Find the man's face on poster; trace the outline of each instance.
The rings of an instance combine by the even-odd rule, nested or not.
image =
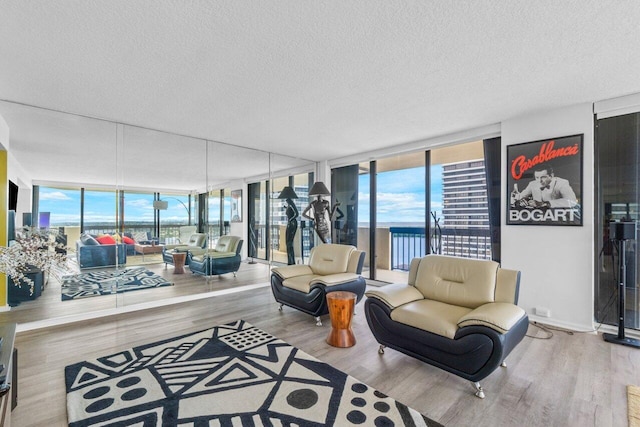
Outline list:
[[[547,170],[543,170],[539,171],[535,171],[534,174],[534,179],[539,183],[541,187],[545,187],[549,185],[553,176],[553,174],[549,174]]]

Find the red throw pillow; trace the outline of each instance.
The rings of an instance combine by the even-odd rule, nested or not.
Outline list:
[[[116,242],[114,238],[112,236],[108,235],[103,235],[105,236],[100,236],[95,239],[101,244],[104,245],[111,244],[115,244]]]
[[[123,236],[122,239],[123,243],[127,244],[131,244],[131,245],[135,244],[135,242],[132,238],[125,236]]]

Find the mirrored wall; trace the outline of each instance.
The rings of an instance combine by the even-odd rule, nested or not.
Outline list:
[[[268,281],[269,263],[288,262],[285,237],[286,219],[281,214],[283,200],[276,199],[286,183],[298,189],[297,210],[301,212],[316,165],[310,161],[183,135],[7,102],[0,102],[0,114],[10,128],[8,179],[19,186],[15,225],[18,230],[27,225],[44,228],[57,235],[68,256],[68,271],[58,272],[48,279],[37,297],[12,301],[12,314],[19,316],[21,323],[165,300]],[[243,239],[242,264],[236,275],[206,276],[193,274],[187,266],[182,274],[177,274],[175,265],[167,260],[166,249],[184,241],[194,234],[204,234],[203,251],[215,248],[221,236],[232,235]],[[302,229],[296,236],[296,262],[304,262],[305,235]],[[256,186],[263,187],[257,198],[258,212],[250,210]],[[39,223],[39,217],[48,217],[47,226]],[[251,234],[262,229],[258,240]]]

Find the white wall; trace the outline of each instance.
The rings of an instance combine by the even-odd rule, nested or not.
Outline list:
[[[519,305],[527,311],[531,319],[578,330],[589,330],[593,329],[594,249],[594,140],[592,103],[573,106],[512,119],[502,123],[502,163],[506,165],[506,147],[513,144],[584,133],[583,154],[583,226],[540,226],[506,225],[506,166],[502,169],[502,267],[522,270]],[[536,307],[551,309],[551,318],[539,318],[533,314]]]

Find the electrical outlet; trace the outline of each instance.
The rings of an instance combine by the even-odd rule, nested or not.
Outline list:
[[[536,307],[535,309],[535,313],[537,316],[544,317],[551,317],[551,310],[547,308],[540,307]]]

